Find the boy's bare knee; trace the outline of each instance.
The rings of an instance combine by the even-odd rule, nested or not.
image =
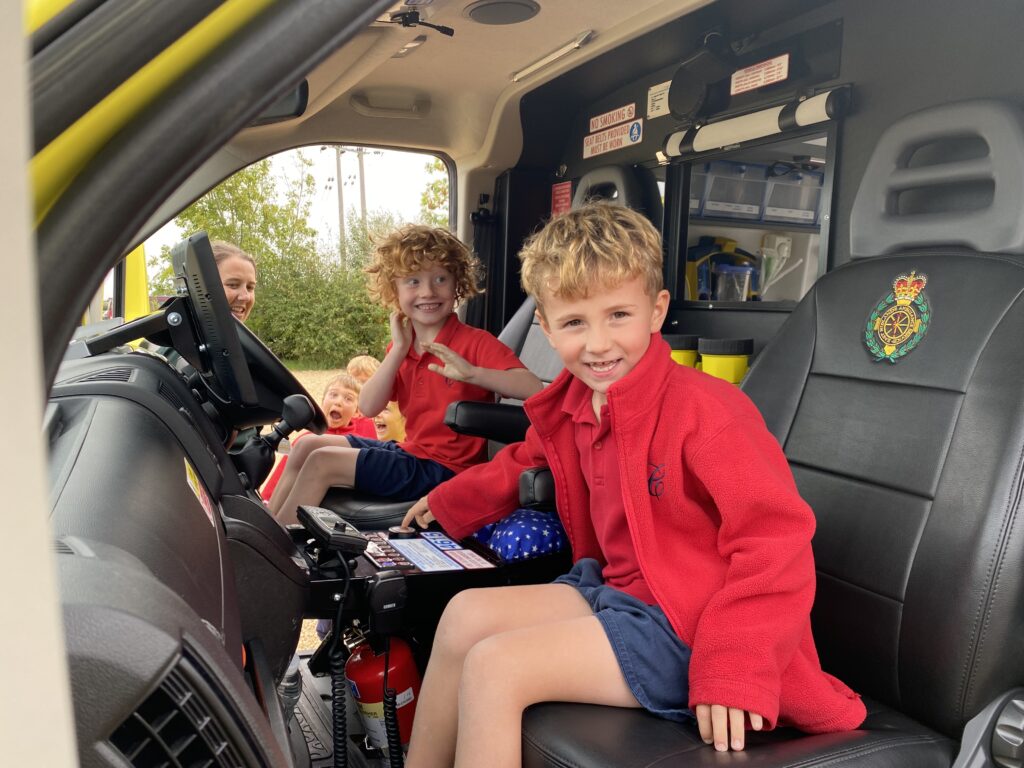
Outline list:
[[[471,696],[475,699],[481,696],[487,696],[489,700],[501,701],[508,705],[520,705],[516,682],[520,675],[514,671],[507,644],[499,634],[486,637],[473,644],[465,654],[460,681],[460,700],[468,701],[463,694]]]
[[[444,611],[437,630],[434,643],[447,653],[461,657],[482,638],[490,635],[489,628],[493,623],[490,618],[489,603],[485,591],[480,589],[469,589],[458,593],[450,600]]]
[[[299,467],[307,460],[309,456],[319,445],[314,436],[307,436],[302,440],[297,442],[293,445],[289,454],[289,463]]]

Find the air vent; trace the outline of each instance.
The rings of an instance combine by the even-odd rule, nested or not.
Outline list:
[[[159,395],[173,407],[176,411],[185,410],[184,405],[181,400],[173,390],[163,382],[159,383],[158,391]]]
[[[131,380],[134,369],[127,367],[113,367],[89,374],[81,378],[73,380],[76,383],[110,381],[127,383]]]
[[[72,555],[76,554],[75,550],[65,541],[61,539],[59,539],[54,542],[54,551],[58,554]]]
[[[158,766],[180,766],[184,768],[234,768],[245,764],[237,749],[226,736],[225,728],[218,722],[218,718],[190,681],[188,660],[182,660],[168,674],[161,684],[111,735],[110,741],[134,768],[154,768]]]

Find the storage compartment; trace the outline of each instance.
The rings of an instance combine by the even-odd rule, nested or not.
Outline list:
[[[689,216],[700,216],[702,212],[707,189],[708,176],[707,169],[707,164],[703,164],[694,166],[691,172],[689,200]]]
[[[780,176],[768,178],[768,191],[764,214],[764,221],[790,222],[811,225],[818,223],[823,177],[821,172],[802,170],[791,170]]]
[[[752,221],[762,220],[767,184],[764,165],[725,161],[712,161],[708,166],[706,197],[701,214],[706,217],[720,217]]]

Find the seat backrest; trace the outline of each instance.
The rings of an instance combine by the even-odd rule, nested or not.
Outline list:
[[[644,166],[629,166],[609,165],[595,168],[583,175],[578,182],[572,201],[572,208],[577,208],[589,201],[597,200],[607,203],[627,207],[643,213],[654,225],[660,231],[662,227],[663,217],[663,205],[653,172]]]
[[[1020,520],[1024,453],[1024,232],[1020,214],[993,226],[1009,209],[1005,197],[1024,184],[1024,116],[1018,109],[992,101],[936,107],[894,123],[880,141],[855,201],[851,240],[857,259],[820,278],[752,367],[744,386],[784,448],[802,495],[814,507],[818,528],[813,542],[819,579],[812,621],[823,666],[856,688],[953,737],[997,693],[1024,682],[1024,567],[1024,521]],[[964,152],[948,151],[949,143],[971,145]],[[961,193],[950,195],[950,186],[963,182]],[[963,207],[949,211],[950,199]]]
[[[595,200],[631,208],[645,214],[660,231],[662,224],[663,208],[656,180],[652,172],[643,166],[625,166],[609,165],[598,167],[584,174],[577,184],[572,203],[574,209]],[[518,354],[523,363],[547,385],[561,372],[562,363],[546,339],[535,316],[536,305],[533,299],[527,298],[497,337]]]

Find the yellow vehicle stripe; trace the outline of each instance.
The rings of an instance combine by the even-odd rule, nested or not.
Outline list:
[[[148,284],[144,246],[141,244],[125,257],[124,316],[126,322],[148,314],[150,312],[148,291]]]
[[[273,0],[226,0],[221,6],[140,69],[39,152],[32,160],[30,170],[34,194],[35,222],[37,226],[66,188],[91,159],[113,136],[200,61],[275,1]]]
[[[24,21],[27,34],[32,34],[48,21],[65,9],[74,0],[30,0],[26,3]]]

